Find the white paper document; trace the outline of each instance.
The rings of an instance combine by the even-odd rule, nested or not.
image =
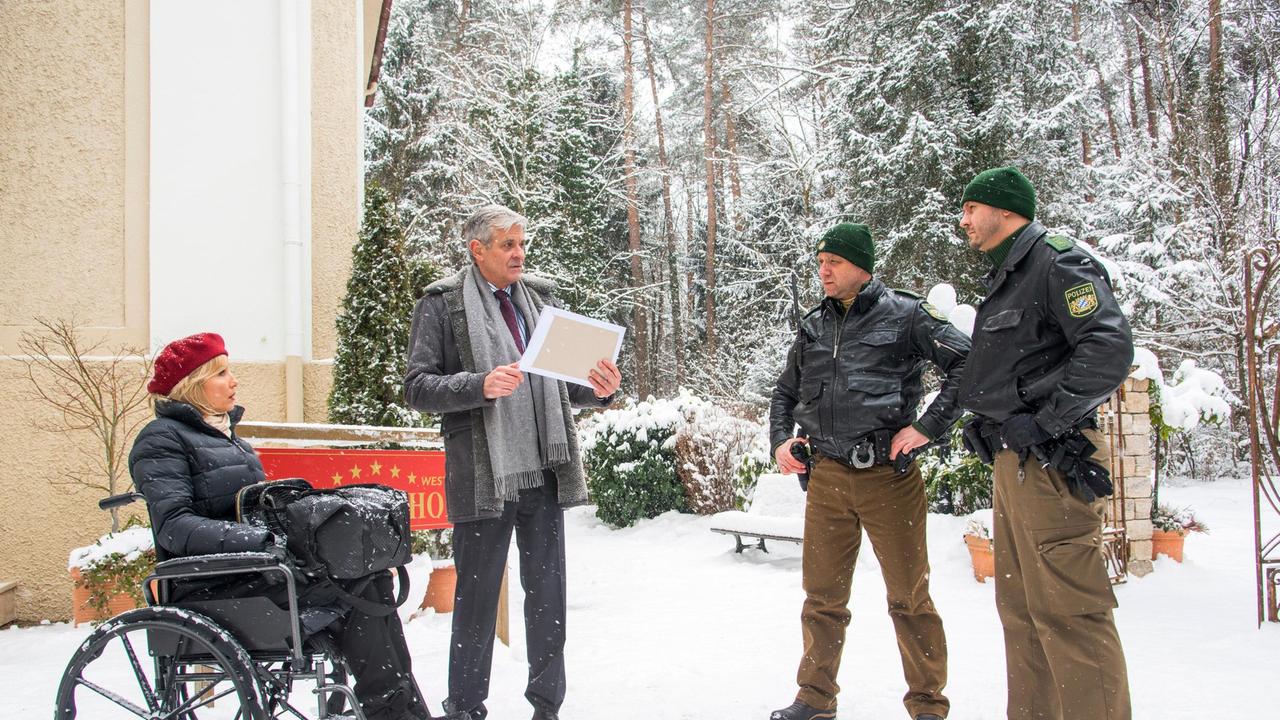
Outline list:
[[[521,370],[564,381],[591,387],[588,376],[599,360],[606,359],[616,363],[625,331],[624,327],[552,307],[544,307],[519,364]]]

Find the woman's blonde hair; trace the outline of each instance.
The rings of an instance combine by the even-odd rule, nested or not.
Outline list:
[[[219,355],[201,365],[177,383],[167,396],[153,395],[153,400],[164,399],[181,402],[191,405],[205,415],[214,415],[218,412],[209,406],[204,391],[204,383],[210,378],[217,375],[229,366],[229,359],[227,355]]]

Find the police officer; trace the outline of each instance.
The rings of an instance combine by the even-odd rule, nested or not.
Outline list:
[[[1032,184],[1015,168],[1003,166],[978,174],[963,192],[961,225],[972,247],[987,254],[993,268],[984,281],[989,291],[978,310],[959,401],[979,419],[966,427],[966,444],[994,462],[995,599],[1005,634],[1009,720],[1128,720],[1131,715],[1126,665],[1112,613],[1116,601],[1106,572],[1101,544],[1102,516],[1110,489],[1106,475],[1107,445],[1096,429],[1096,408],[1114,393],[1128,373],[1133,356],[1131,331],[1114,298],[1105,269],[1088,253],[1034,221],[1036,202]]]
[[[781,471],[803,473],[807,465],[792,454],[811,450],[813,459],[807,487],[802,576],[806,598],[801,615],[803,650],[798,672],[799,690],[793,705],[771,713],[770,720],[806,720],[835,718],[839,687],[836,681],[847,627],[852,577],[864,527],[880,562],[908,688],[903,704],[915,720],[939,720],[947,715],[950,701],[941,693],[946,681],[946,645],[942,622],[929,595],[925,529],[926,503],[922,478],[911,454],[935,438],[945,437],[960,413],[956,396],[970,341],[918,295],[889,289],[873,276],[875,247],[866,225],[840,224],[826,233],[817,246],[818,267],[826,298],[803,319],[772,396],[770,415],[771,446]],[[931,362],[945,375],[940,393],[918,419],[915,412],[922,396],[922,374]]]

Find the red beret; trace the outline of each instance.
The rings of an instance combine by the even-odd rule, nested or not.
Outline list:
[[[227,354],[223,338],[216,333],[199,333],[169,343],[158,353],[154,361],[153,376],[147,387],[148,392],[159,395],[168,395],[179,382],[205,363],[216,357]]]

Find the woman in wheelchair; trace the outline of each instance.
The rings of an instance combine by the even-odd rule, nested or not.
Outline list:
[[[155,401],[156,417],[140,432],[128,460],[135,487],[146,497],[155,538],[157,559],[226,553],[271,552],[285,558],[284,541],[265,528],[237,521],[236,497],[242,487],[265,481],[263,467],[252,448],[234,433],[245,409],[236,404],[238,381],[232,373],[223,340],[218,334],[202,333],[171,342],[157,355],[148,389]],[[300,574],[295,574],[303,635],[325,632],[334,640],[356,680],[354,690],[367,720],[427,720],[431,717],[412,674],[411,661],[397,613],[375,616],[343,604],[324,583],[308,584]],[[267,575],[236,575],[179,584],[170,595],[171,602],[265,596],[283,608],[289,603],[286,583]],[[392,577],[384,572],[364,587],[363,599],[384,605],[392,603]]]

